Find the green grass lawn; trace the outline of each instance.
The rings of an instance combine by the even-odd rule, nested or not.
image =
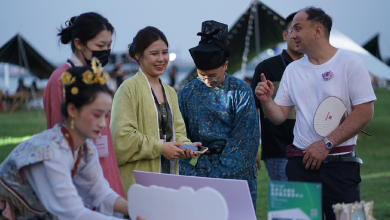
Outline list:
[[[362,179],[361,188],[361,192],[362,200],[368,201],[372,200],[375,202],[374,217],[379,220],[390,219],[390,159],[390,91],[383,89],[379,89],[375,91],[378,99],[375,103],[375,113],[374,117],[364,130],[372,134],[373,136],[360,135],[356,149],[357,155],[363,159],[364,164],[360,166]],[[35,134],[46,129],[46,120],[43,110],[39,113],[35,112],[15,112],[11,114],[7,113],[0,113],[0,163],[17,144],[1,145],[1,141],[6,137],[22,137]],[[268,200],[267,199],[267,186],[268,176],[262,162],[262,169],[258,173],[257,219],[267,219]]]
[[[13,112],[12,114],[8,113],[0,112],[0,161],[3,161],[7,156],[13,149],[17,144],[17,143],[3,145],[4,140],[10,138],[20,137],[31,136],[42,131],[46,129],[46,118],[43,110],[39,111],[40,112],[35,111],[25,112],[27,111],[21,112]]]

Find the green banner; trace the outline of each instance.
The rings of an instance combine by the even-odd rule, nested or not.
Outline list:
[[[268,181],[268,220],[321,220],[321,183],[292,182],[274,181]]]

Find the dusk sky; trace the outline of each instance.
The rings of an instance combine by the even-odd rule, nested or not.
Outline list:
[[[71,54],[70,46],[58,44],[57,29],[73,16],[92,11],[99,13],[106,17],[114,27],[116,32],[114,39],[113,52],[124,52],[137,31],[149,25],[157,27],[164,32],[168,39],[171,52],[176,52],[180,60],[192,61],[187,49],[197,45],[200,38],[195,34],[201,30],[201,23],[206,20],[215,20],[229,25],[233,25],[250,4],[252,0],[198,0],[194,1],[184,0],[114,0],[110,1],[96,0],[69,0],[65,1],[47,0],[16,0],[8,1],[2,0],[0,4],[0,25],[1,29],[0,46],[4,44],[18,32],[37,50],[47,59],[55,65],[62,65]],[[386,22],[390,20],[390,0],[384,0],[292,0],[263,0],[262,2],[284,17],[293,12],[308,6],[322,7],[333,19],[333,26],[361,45],[370,39],[379,32],[382,58],[390,58],[390,29]]]

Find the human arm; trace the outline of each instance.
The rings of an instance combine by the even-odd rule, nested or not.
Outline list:
[[[99,161],[98,154],[96,147],[90,142],[93,152],[87,159],[87,164],[78,170],[77,174],[73,178],[73,183],[78,191],[78,193],[83,199],[84,203],[96,208],[98,211],[108,215],[113,215],[113,210],[123,207],[124,203],[128,203],[124,200],[120,200],[121,197],[115,192],[113,191],[105,177],[104,177],[102,168]],[[120,208],[122,214],[127,214],[127,204],[125,210]],[[120,203],[117,203],[118,207],[113,206],[117,201]]]
[[[354,106],[354,109],[351,113],[339,127],[338,127],[327,136],[328,140],[332,142],[333,146],[337,146],[358,134],[363,127],[372,119],[374,112],[374,107],[373,102],[369,102]],[[306,164],[305,168],[309,170],[309,168],[318,170],[320,167],[322,162],[329,153],[329,150],[325,146],[324,140],[321,140],[312,144],[304,151],[305,155],[303,159],[303,163]]]
[[[125,82],[117,91],[114,98],[111,116],[110,128],[113,139],[113,143],[118,166],[123,165],[129,162],[132,162],[144,159],[153,159],[159,156],[163,153],[163,142],[159,141],[157,138],[146,135],[142,133],[138,130],[138,113],[145,110],[143,105],[145,104],[140,96],[136,91],[136,88],[131,88],[131,86]],[[145,113],[144,111],[140,115]]]
[[[261,75],[261,82],[259,82],[255,90],[255,94],[258,99],[260,100],[262,109],[264,113],[270,121],[276,125],[278,125],[284,122],[287,118],[294,106],[285,106],[277,105],[272,99],[272,95],[274,91],[274,87],[272,82],[266,79],[263,73]]]
[[[114,212],[123,213],[124,215],[124,213],[128,214],[128,208],[127,204],[128,205],[127,201],[123,198],[122,197],[118,197],[115,201],[113,207]]]
[[[28,166],[22,169],[23,174],[34,190],[40,200],[47,210],[61,220],[68,220],[98,219],[96,220],[105,219],[120,219],[114,217],[105,215],[101,213],[93,211],[85,207],[82,199],[78,194],[78,192],[72,181],[70,170],[64,165],[55,161],[45,161],[43,162]],[[114,200],[118,197],[107,196],[105,200],[112,200],[105,204],[106,208],[113,207]],[[111,209],[111,213],[113,213],[113,209]],[[113,204],[107,204],[111,202]]]
[[[259,170],[261,170],[261,166],[260,159],[259,155],[257,154],[255,159],[258,171]]]

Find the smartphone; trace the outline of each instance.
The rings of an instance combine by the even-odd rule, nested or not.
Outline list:
[[[201,146],[199,147],[193,145],[185,144],[183,144],[185,145],[178,148],[185,150],[186,149],[194,150],[193,151],[198,153],[201,154],[205,153],[208,149],[209,148]]]
[[[179,148],[184,150],[187,149],[195,151],[198,151],[198,147],[193,145],[188,144],[184,144],[184,146],[179,146]]]

